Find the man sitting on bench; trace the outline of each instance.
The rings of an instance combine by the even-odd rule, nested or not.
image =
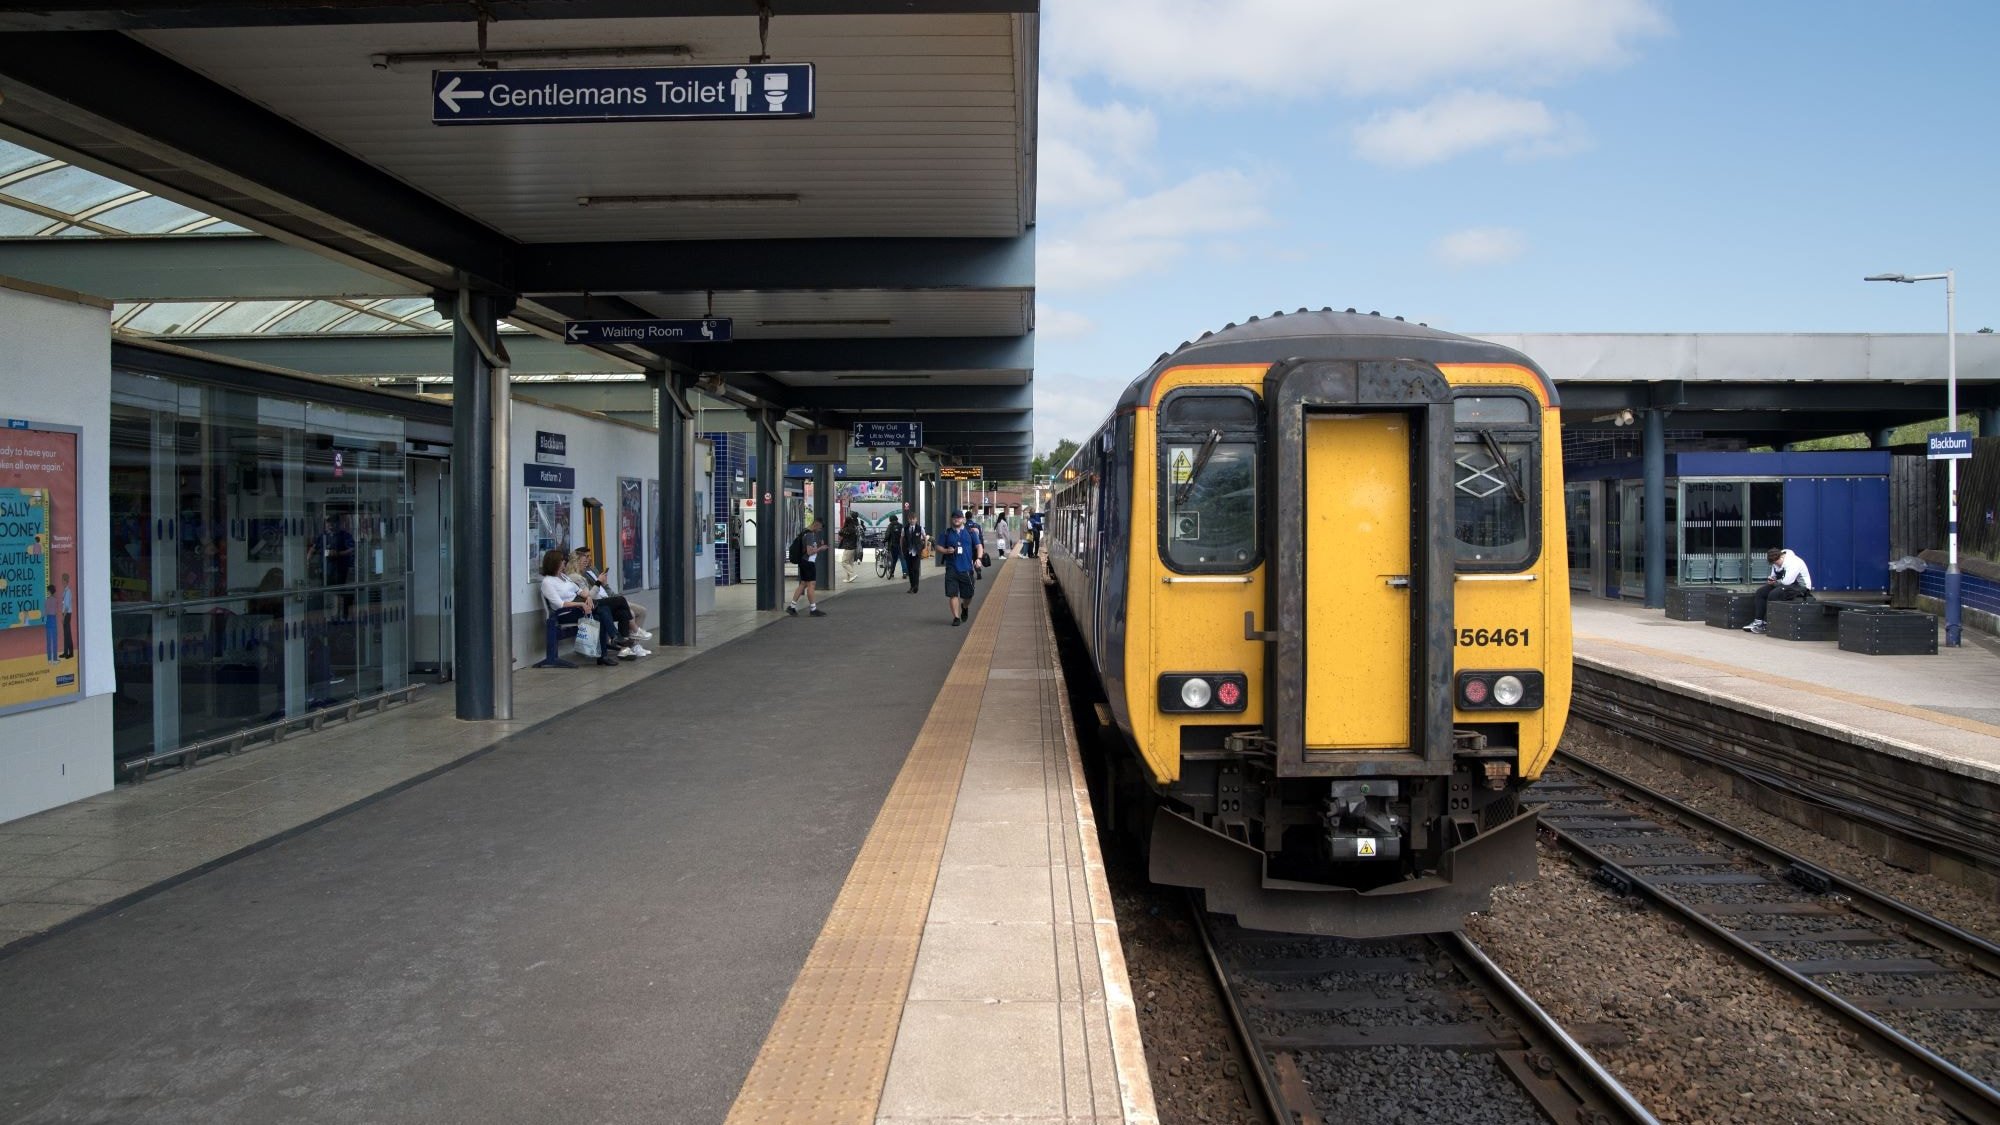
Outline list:
[[[1745,631],[1760,634],[1767,632],[1766,617],[1770,600],[1787,601],[1807,599],[1811,596],[1812,585],[1810,571],[1800,557],[1789,549],[1773,548],[1767,552],[1767,559],[1771,564],[1771,572],[1765,584],[1755,594],[1755,619],[1744,627]]]

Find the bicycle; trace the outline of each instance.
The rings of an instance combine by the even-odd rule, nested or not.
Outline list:
[[[875,570],[879,578],[886,579],[892,576],[894,569],[894,559],[890,552],[884,547],[876,547]]]

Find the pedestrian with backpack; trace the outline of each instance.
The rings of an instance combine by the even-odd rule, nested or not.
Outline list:
[[[817,606],[813,596],[816,589],[816,569],[819,555],[825,551],[827,546],[821,530],[820,522],[816,519],[809,519],[806,527],[793,539],[789,552],[791,560],[798,568],[798,583],[792,598],[786,606],[787,614],[796,618],[801,597],[805,601],[809,616],[822,617],[827,615]]]
[[[953,512],[952,528],[938,537],[937,550],[943,561],[945,588],[952,613],[952,624],[955,628],[970,616],[970,606],[974,593],[979,551],[977,535],[967,524],[967,512]]]

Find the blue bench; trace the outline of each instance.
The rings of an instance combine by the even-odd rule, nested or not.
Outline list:
[[[538,668],[575,668],[579,665],[560,657],[560,645],[563,639],[575,637],[577,629],[577,622],[562,623],[558,619],[558,607],[552,606],[543,598],[545,613],[545,658],[532,666]]]

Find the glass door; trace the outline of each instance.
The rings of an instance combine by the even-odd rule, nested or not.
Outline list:
[[[1594,591],[1597,559],[1594,534],[1597,483],[1592,482],[1565,485],[1566,525],[1569,576],[1572,590]]]

